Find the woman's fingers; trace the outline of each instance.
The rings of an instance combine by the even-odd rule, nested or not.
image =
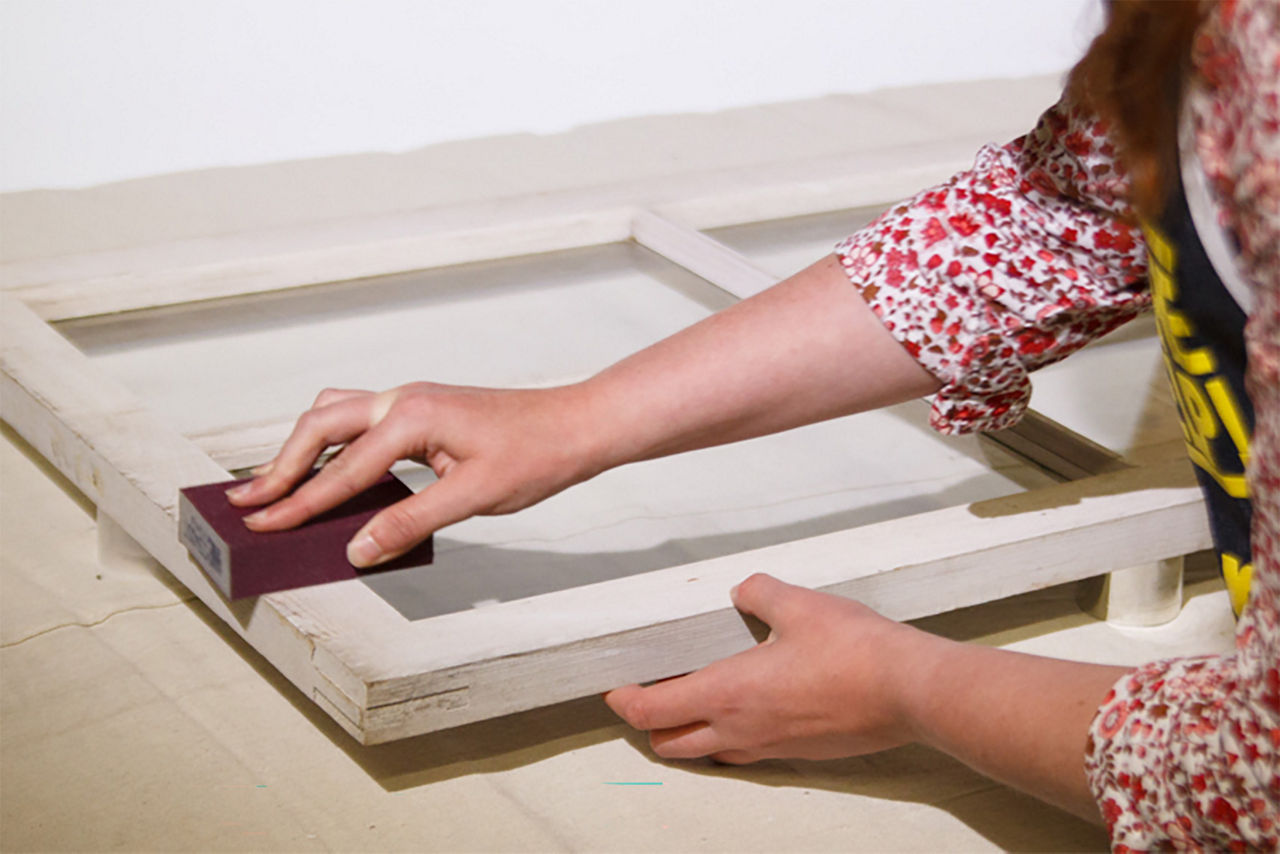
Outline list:
[[[667,680],[645,687],[630,685],[608,692],[604,697],[607,705],[634,729],[650,731],[650,741],[655,753],[666,758],[695,758],[716,752],[725,746],[707,721],[714,714],[713,699],[706,696],[704,672],[699,672]]]
[[[372,391],[360,389],[342,389],[326,388],[318,394],[311,408],[319,408],[349,399],[374,395]]]
[[[755,573],[733,588],[731,596],[735,608],[743,613],[756,617],[770,627],[774,635],[796,619],[804,620],[808,610],[803,599],[813,596],[812,591],[786,583],[765,573]]]
[[[464,463],[455,467],[447,478],[440,479],[412,497],[403,500],[379,512],[353,537],[347,548],[348,560],[356,567],[367,567],[393,559],[419,543],[436,530],[467,518],[489,507],[483,498],[487,493],[483,483],[476,483],[473,467]]]
[[[724,724],[732,721],[744,689],[764,667],[765,648],[756,647],[710,665],[698,671],[647,686],[627,685],[604,694],[607,705],[633,728],[651,731],[651,744],[658,755],[670,759],[697,758],[744,746],[728,742]]]
[[[400,459],[421,456],[426,446],[424,425],[437,419],[428,416],[422,400],[409,387],[378,393],[329,390],[317,398],[316,406],[301,417],[268,472],[229,494],[238,505],[275,502],[244,519],[252,530],[269,531],[293,527],[340,504],[372,485]],[[381,511],[354,536],[348,546],[348,559],[356,566],[370,566],[397,557],[440,528],[491,508],[500,496],[493,495],[498,478],[483,476],[484,463],[459,463],[439,448],[432,461],[449,474],[422,492]],[[308,474],[316,458],[329,446],[347,443],[316,475],[288,494],[292,486]]]
[[[310,410],[315,410],[347,400],[356,399],[370,396],[375,393],[366,390],[326,388],[319,393],[311,405]],[[253,468],[251,472],[254,478],[263,478],[275,469],[280,452],[277,452],[277,456],[266,462]],[[234,499],[232,503],[247,503]],[[297,428],[297,422],[295,421],[294,433]],[[247,489],[243,494],[248,494]]]
[[[718,719],[723,715],[725,700],[730,700],[743,674],[761,666],[761,648],[757,647],[722,660],[691,674],[662,681],[646,687],[628,685],[606,693],[604,698],[609,707],[635,729],[655,731],[655,749],[660,740],[668,749],[680,751],[680,756],[699,756],[724,748],[722,743],[712,744],[709,734],[696,735],[689,727]],[[732,591],[735,608],[763,619],[777,617],[791,594],[802,590],[765,574],[755,574],[744,581]],[[661,755],[673,757],[677,754],[659,751]],[[702,752],[685,753],[695,746]],[[660,731],[672,731],[658,736]]]
[[[256,477],[228,491],[229,501],[240,506],[255,506],[270,503],[287,494],[311,469],[315,462],[327,448],[347,442],[360,435],[367,427],[372,393],[325,391],[317,399],[317,405],[299,417],[290,435],[275,458],[260,468]],[[332,402],[322,404],[327,397]]]
[[[245,518],[245,523],[253,530],[279,530],[292,527],[343,503],[376,483],[405,453],[396,430],[389,425],[384,424],[371,430],[355,430],[355,437],[314,476],[290,494],[264,509]],[[289,476],[295,471],[285,454],[292,450],[286,447],[276,467],[265,479]],[[367,425],[370,405],[377,406],[377,397],[360,401],[362,425]],[[303,446],[296,459],[301,463],[320,440]],[[339,407],[329,407],[318,412],[329,412]],[[299,476],[309,469],[309,460]],[[326,438],[338,434],[327,433]]]
[[[293,527],[336,506],[372,485],[400,459],[427,461],[439,478],[431,487],[380,512],[352,539],[347,552],[353,564],[367,566],[396,557],[440,528],[477,514],[514,512],[580,479],[582,468],[565,448],[565,416],[576,412],[575,400],[556,390],[513,392],[415,383],[384,392],[327,390],[298,421],[276,458],[252,479],[227,493],[234,504],[262,508],[244,519],[251,530],[272,531]],[[306,479],[319,456],[335,444],[345,446],[313,477]]]
[[[688,683],[695,680],[696,673],[671,679],[644,687],[637,685],[628,685],[606,693],[604,699],[611,709],[633,727],[642,730],[670,729],[703,721],[710,712],[695,684],[692,691]]]
[[[668,759],[693,759],[711,755],[722,751],[724,747],[723,739],[711,724],[703,721],[664,730],[655,730],[650,733],[650,745],[658,756]]]

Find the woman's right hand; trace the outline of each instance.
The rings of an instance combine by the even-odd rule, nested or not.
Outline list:
[[[418,493],[381,511],[357,533],[348,546],[348,558],[354,566],[372,566],[402,554],[440,528],[474,515],[511,514],[598,473],[590,463],[592,430],[587,429],[585,397],[580,386],[524,390],[501,390],[416,383],[385,391],[325,390],[299,419],[277,457],[257,470],[258,476],[228,492],[229,500],[240,506],[268,505],[244,520],[255,532],[289,529],[341,503],[372,485],[400,459],[413,459],[430,466],[440,480]],[[328,447],[345,446],[312,479],[290,493]]]

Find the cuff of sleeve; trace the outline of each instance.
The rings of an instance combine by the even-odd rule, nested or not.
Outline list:
[[[1085,770],[1089,786],[1107,826],[1114,850],[1148,850],[1167,840],[1208,842],[1210,848],[1238,837],[1240,809],[1246,801],[1235,772],[1243,750],[1225,745],[1220,695],[1226,658],[1199,657],[1159,661],[1146,664],[1121,678],[1104,699],[1091,723],[1085,749]]]
[[[914,252],[884,251],[870,229],[854,234],[837,246],[836,253],[847,275],[885,327],[912,357],[944,385],[931,400],[930,425],[944,435],[1004,429],[1017,422],[1027,407],[1031,392],[1029,376],[1015,342],[998,331],[988,308],[974,299],[969,288],[942,288],[920,275]]]
[[[1152,664],[1119,678],[1104,698],[1091,722],[1085,747],[1085,771],[1089,786],[1112,839],[1132,825],[1140,811],[1133,801],[1135,783],[1142,789],[1142,779],[1147,772],[1126,744],[1136,732],[1126,737],[1126,728],[1142,727],[1141,717],[1133,716],[1145,706],[1139,697],[1143,688],[1152,678],[1144,672],[1152,669]],[[1144,826],[1145,833],[1150,834],[1153,829]],[[1137,794],[1141,799],[1146,793],[1138,790]],[[1148,752],[1145,745],[1141,753]]]

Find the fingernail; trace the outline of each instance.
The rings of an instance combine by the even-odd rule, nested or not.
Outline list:
[[[249,494],[252,484],[247,482],[238,485],[227,490],[226,494],[229,499],[235,500],[243,498]]]
[[[735,585],[730,589],[729,594],[732,602],[736,602],[738,591],[740,585]]]
[[[379,562],[382,558],[382,550],[369,532],[361,530],[348,545],[347,552],[348,561],[355,567],[369,567]]]
[[[274,465],[273,461],[254,467],[249,472],[255,477],[260,477],[270,473],[273,469]]]
[[[263,522],[266,521],[267,514],[267,510],[262,510],[243,517],[243,523],[250,527]]]

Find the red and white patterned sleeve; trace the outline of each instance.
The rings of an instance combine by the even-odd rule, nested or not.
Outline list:
[[[1017,422],[1030,396],[1029,372],[1058,360],[1135,316],[1147,307],[1145,249],[1140,232],[1128,217],[1127,182],[1115,165],[1104,126],[1087,113],[1062,102],[1044,114],[1034,131],[1004,146],[988,146],[979,152],[974,167],[890,210],[835,249],[849,277],[890,332],[944,387],[934,396],[931,422],[937,430],[952,433],[998,429]]]
[[[1235,654],[1226,656],[1148,663],[1115,686],[1092,723],[1085,766],[1117,851],[1144,850],[1170,846],[1195,850],[1277,850],[1280,846],[1280,364],[1280,7],[1272,0],[1239,0],[1215,4],[1196,44],[1196,63],[1207,86],[1194,91],[1187,103],[1196,124],[1199,158],[1221,204],[1220,217],[1240,245],[1242,270],[1256,298],[1245,329],[1248,367],[1245,384],[1256,413],[1247,477],[1253,508],[1251,598],[1237,625]]]

